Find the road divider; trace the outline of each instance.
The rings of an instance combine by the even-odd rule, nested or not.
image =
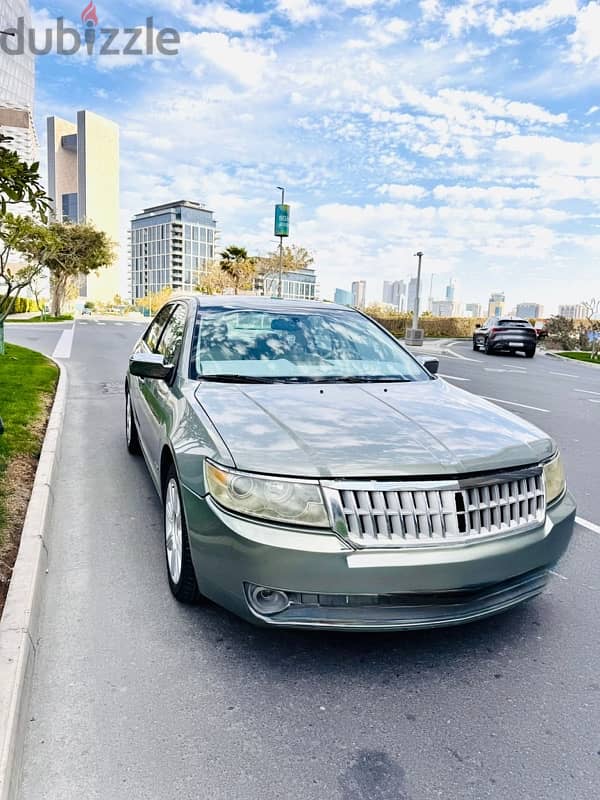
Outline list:
[[[8,800],[15,797],[22,756],[31,683],[38,646],[39,615],[43,593],[43,585],[48,559],[46,528],[53,499],[53,484],[65,412],[67,393],[67,378],[65,369],[61,368],[58,386],[48,423],[21,535],[20,545],[0,623],[0,800]]]

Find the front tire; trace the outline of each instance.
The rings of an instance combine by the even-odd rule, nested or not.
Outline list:
[[[189,540],[179,485],[174,467],[171,465],[166,476],[163,501],[164,505],[163,519],[166,562],[168,581],[172,594],[179,602],[187,604],[197,604],[200,598],[189,546]]]
[[[494,353],[493,349],[490,346],[488,342],[489,341],[486,341],[485,346],[485,353],[488,355],[493,355]]]
[[[479,346],[475,338],[473,338],[473,351],[479,351]]]
[[[526,358],[533,358],[535,354],[536,351],[534,347],[533,349],[529,349],[525,351]]]
[[[125,396],[126,403],[125,416],[125,430],[127,449],[133,455],[139,455],[141,451],[138,433],[136,424],[131,403],[130,394],[126,387]]]

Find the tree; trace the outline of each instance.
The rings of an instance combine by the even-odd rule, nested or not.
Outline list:
[[[549,340],[556,341],[561,349],[566,350],[572,349],[573,341],[576,337],[574,320],[559,316],[552,316],[548,321],[546,327]]]
[[[590,359],[595,361],[600,355],[600,298],[597,299],[593,298],[589,301],[584,301],[582,304],[586,313],[586,320],[588,324],[586,334],[586,339],[590,346],[591,352]]]
[[[283,272],[287,272],[296,270],[309,268],[314,262],[314,257],[310,251],[303,247],[296,245],[292,245],[283,247],[282,258],[282,268]],[[258,274],[275,274],[279,272],[280,255],[278,249],[262,257],[256,258],[256,266]]]
[[[69,289],[79,275],[87,275],[111,264],[115,256],[113,244],[104,231],[99,231],[89,222],[76,223],[64,222],[54,222],[48,227],[54,239],[54,246],[47,264],[50,274],[52,294],[52,315],[59,316]]]
[[[255,259],[249,257],[245,248],[232,245],[222,252],[219,264],[220,268],[229,278],[233,282],[234,292],[237,295],[240,288],[249,288],[252,280],[256,273],[256,268]]]
[[[41,276],[48,258],[54,247],[54,240],[48,228],[29,217],[14,215],[8,212],[0,216],[0,355],[4,355],[4,321],[11,312],[17,299],[21,293]]]
[[[151,316],[158,311],[160,307],[166,303],[170,299],[173,294],[173,289],[169,286],[165,286],[160,291],[148,294],[144,297],[135,303],[138,307],[148,311]]]
[[[19,154],[6,146],[12,139],[0,133],[0,215],[4,216],[7,212],[8,206],[24,203],[29,206],[33,214],[46,221],[48,211],[50,207],[50,201],[41,183],[39,172],[39,161],[29,164],[20,158]]]
[[[212,261],[207,265],[207,269],[201,273],[199,281],[195,288],[195,290],[204,294],[214,294],[223,293],[228,283],[229,279],[228,274],[223,270],[218,262]]]

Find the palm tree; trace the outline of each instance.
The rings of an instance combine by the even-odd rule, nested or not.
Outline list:
[[[234,293],[238,295],[238,289],[247,286],[256,272],[256,268],[254,259],[248,256],[247,249],[233,245],[225,249],[220,255],[220,267],[229,277],[232,281],[234,286]]]

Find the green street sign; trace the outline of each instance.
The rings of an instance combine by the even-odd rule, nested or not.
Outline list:
[[[285,237],[289,236],[289,210],[290,208],[288,204],[277,204],[275,207],[275,219],[274,232],[275,236],[280,236]]]

